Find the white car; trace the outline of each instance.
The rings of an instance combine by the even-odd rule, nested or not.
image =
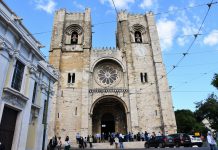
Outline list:
[[[192,146],[196,146],[200,147],[204,144],[203,143],[200,137],[199,136],[189,135],[189,136],[191,140]]]

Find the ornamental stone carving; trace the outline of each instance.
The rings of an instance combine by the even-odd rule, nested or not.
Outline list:
[[[121,78],[120,75],[121,77],[121,72],[120,67],[119,67],[116,65],[112,63],[104,63],[102,64],[97,66],[94,72],[95,79],[97,83],[101,86],[105,87],[109,87],[114,86],[119,83]]]
[[[23,100],[18,98],[17,96],[9,94],[4,94],[3,98],[2,96],[2,100],[3,100],[8,103],[14,106],[16,106],[20,108],[24,108],[25,104],[26,104],[24,100],[23,102]]]
[[[6,46],[4,42],[0,42],[0,50],[2,50],[6,48]]]

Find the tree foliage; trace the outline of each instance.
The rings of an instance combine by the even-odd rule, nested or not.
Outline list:
[[[197,122],[197,121],[193,112],[189,110],[183,109],[181,110],[179,110],[175,111],[175,114],[177,126],[177,132],[186,133],[199,132],[206,132],[206,129],[202,123]]]
[[[213,79],[211,83],[212,85],[218,89],[218,74],[215,74]]]
[[[211,128],[217,130],[218,132],[218,99],[216,95],[215,94],[211,94],[205,101],[197,104],[196,108],[197,108],[195,112],[195,115],[198,121],[202,121],[203,119],[207,119],[209,121],[210,125]]]
[[[205,126],[202,122],[205,118],[206,119],[209,121],[210,125],[211,128],[216,130],[217,132],[218,130],[218,97],[214,94],[210,94],[207,99],[201,101],[196,103],[196,109],[194,113],[192,111],[188,110],[179,110],[175,111],[176,120],[177,124],[177,128],[178,132],[180,132],[191,133],[192,131],[196,132],[196,131],[200,132],[204,134],[207,132],[207,128]],[[213,79],[211,83],[214,87],[218,89],[218,74],[214,74],[214,75]]]

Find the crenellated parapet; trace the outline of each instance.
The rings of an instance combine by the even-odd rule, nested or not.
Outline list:
[[[116,51],[120,50],[114,47],[94,47],[93,49],[92,47],[92,51],[111,51],[109,50]]]

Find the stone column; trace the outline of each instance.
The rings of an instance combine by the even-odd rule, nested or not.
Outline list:
[[[26,146],[27,137],[28,133],[29,121],[31,110],[32,98],[34,86],[35,81],[31,78],[30,79],[29,73],[27,73],[27,77],[26,81],[27,79],[26,85],[21,85],[27,89],[24,90],[28,90],[26,92],[28,95],[28,99],[29,99],[26,103],[25,107],[23,108],[25,108],[22,112],[22,120],[21,124],[19,140],[18,147],[16,149],[23,150],[25,150]],[[15,149],[15,148],[16,147],[12,147],[12,149]],[[25,78],[25,74],[24,77],[22,78]]]

